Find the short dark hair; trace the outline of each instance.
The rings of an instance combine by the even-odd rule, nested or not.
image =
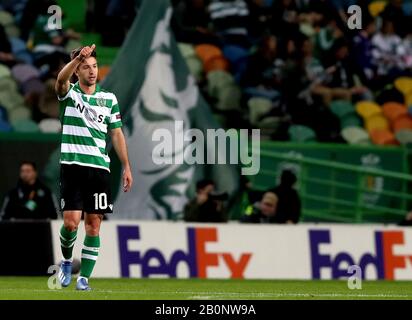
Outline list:
[[[20,163],[19,169],[20,168],[24,165],[31,165],[35,171],[37,171],[37,167],[35,163],[36,162],[25,160],[21,162]]]
[[[71,60],[73,60],[79,55],[81,51],[85,46],[82,46],[77,48],[73,50],[72,49],[70,56]],[[96,50],[93,50],[91,54],[91,57],[97,58],[97,55]]]
[[[199,181],[198,181],[196,185],[196,190],[198,191],[204,188],[209,185],[215,185],[214,181],[210,179],[203,179]]]
[[[282,171],[281,178],[281,183],[282,185],[292,187],[295,183],[297,180],[297,178],[295,174],[292,170],[286,169]]]

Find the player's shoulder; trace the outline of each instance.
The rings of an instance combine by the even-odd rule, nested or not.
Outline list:
[[[102,97],[106,99],[113,100],[113,101],[117,101],[117,98],[115,94],[114,93],[100,87],[99,94]]]

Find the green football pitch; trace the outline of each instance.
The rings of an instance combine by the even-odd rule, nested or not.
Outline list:
[[[337,299],[342,300],[371,299],[375,300],[400,299],[412,299],[412,281],[364,281],[361,289],[349,289],[346,281],[293,281],[271,280],[215,280],[191,279],[90,279],[90,286],[94,289],[89,292],[76,292],[74,280],[68,288],[50,290],[48,286],[48,277],[0,277],[0,300],[6,299],[77,300],[97,299],[102,300],[142,300],[146,299],[153,300],[249,300],[257,299],[262,300],[296,299],[313,300],[326,300]]]

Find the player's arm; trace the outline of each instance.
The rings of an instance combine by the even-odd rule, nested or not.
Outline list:
[[[66,95],[70,88],[70,79],[75,71],[79,65],[84,59],[89,57],[95,48],[94,43],[91,47],[85,46],[80,52],[78,56],[71,61],[59,72],[55,86],[55,91],[60,98]]]
[[[115,128],[109,131],[112,139],[112,143],[120,161],[123,167],[123,191],[126,192],[130,190],[133,182],[133,180],[129,160],[128,158],[127,147],[124,135],[121,128]]]

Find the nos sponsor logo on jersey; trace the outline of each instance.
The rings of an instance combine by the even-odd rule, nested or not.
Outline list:
[[[102,123],[103,121],[104,116],[102,115],[97,115],[97,113],[93,108],[87,107],[83,105],[77,104],[76,109],[80,111],[80,113],[84,114],[87,120],[91,122],[95,122]]]

